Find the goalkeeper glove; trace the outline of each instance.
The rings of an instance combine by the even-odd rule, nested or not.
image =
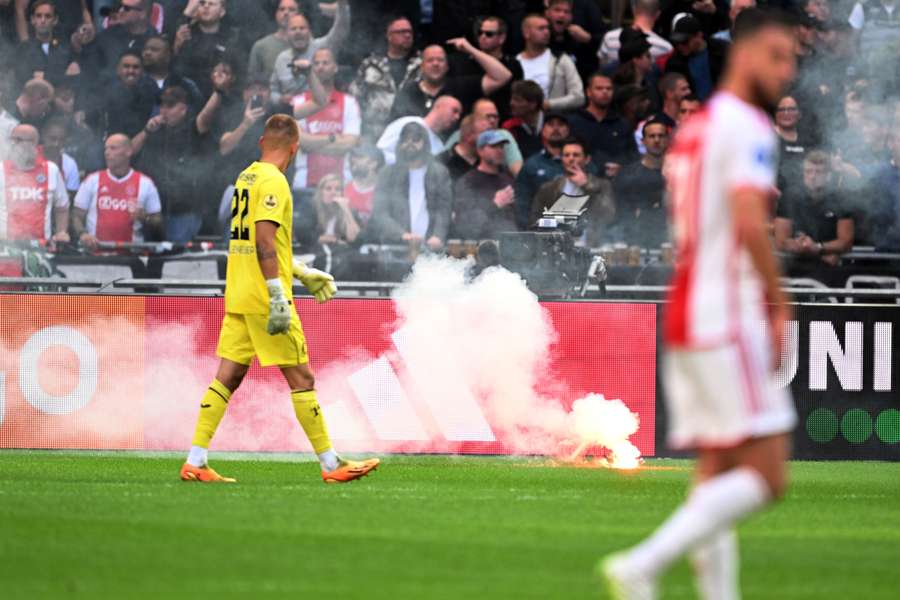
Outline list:
[[[286,333],[290,327],[291,317],[291,307],[287,297],[286,297],[280,280],[276,278],[266,281],[270,299],[269,315],[267,325],[267,332],[271,335]]]
[[[294,259],[293,266],[293,276],[300,281],[315,298],[317,302],[322,303],[327,302],[335,295],[337,288],[332,275],[319,270],[307,267],[304,263]]]

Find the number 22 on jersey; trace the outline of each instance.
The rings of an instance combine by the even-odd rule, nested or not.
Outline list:
[[[246,222],[249,211],[249,202],[250,196],[248,188],[235,187],[232,200],[231,221],[231,240],[250,240],[250,232],[249,223]]]

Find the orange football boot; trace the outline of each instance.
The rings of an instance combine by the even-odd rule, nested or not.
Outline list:
[[[220,475],[208,465],[203,467],[196,467],[185,462],[181,469],[180,476],[183,481],[205,482],[232,483],[236,482],[235,478],[224,477]]]
[[[380,463],[380,459],[376,458],[372,458],[361,461],[354,461],[341,459],[340,466],[332,471],[322,473],[324,483],[343,483],[355,480],[365,476],[370,472],[376,469]]]

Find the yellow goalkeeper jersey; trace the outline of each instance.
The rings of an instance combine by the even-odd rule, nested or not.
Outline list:
[[[279,225],[275,238],[279,275],[286,293],[290,298],[292,286],[292,197],[290,188],[285,176],[276,166],[268,163],[254,162],[240,174],[236,181],[232,202],[229,253],[226,278],[225,299],[225,312],[241,314],[269,314],[269,295],[257,257],[255,224],[260,221],[272,221]]]

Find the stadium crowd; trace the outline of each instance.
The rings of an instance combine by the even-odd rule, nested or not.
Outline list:
[[[229,237],[234,176],[258,157],[257,143],[266,119],[277,112],[293,115],[301,127],[300,151],[287,175],[295,195],[295,236],[304,251],[341,259],[367,244],[399,244],[413,251],[447,251],[451,240],[495,239],[501,232],[525,230],[562,194],[590,196],[583,244],[592,247],[619,242],[653,249],[666,243],[663,160],[675,130],[707,101],[728,58],[731,22],[752,0],[631,0],[630,8],[602,0],[0,0],[0,240],[54,239],[94,250],[100,242],[163,240],[184,243],[201,236]],[[783,252],[809,262],[835,264],[855,244],[900,249],[900,16],[893,0],[771,0],[795,15],[799,75],[791,91],[771,111],[780,142],[779,185],[772,208],[773,243]],[[624,27],[609,28],[624,15]]]

